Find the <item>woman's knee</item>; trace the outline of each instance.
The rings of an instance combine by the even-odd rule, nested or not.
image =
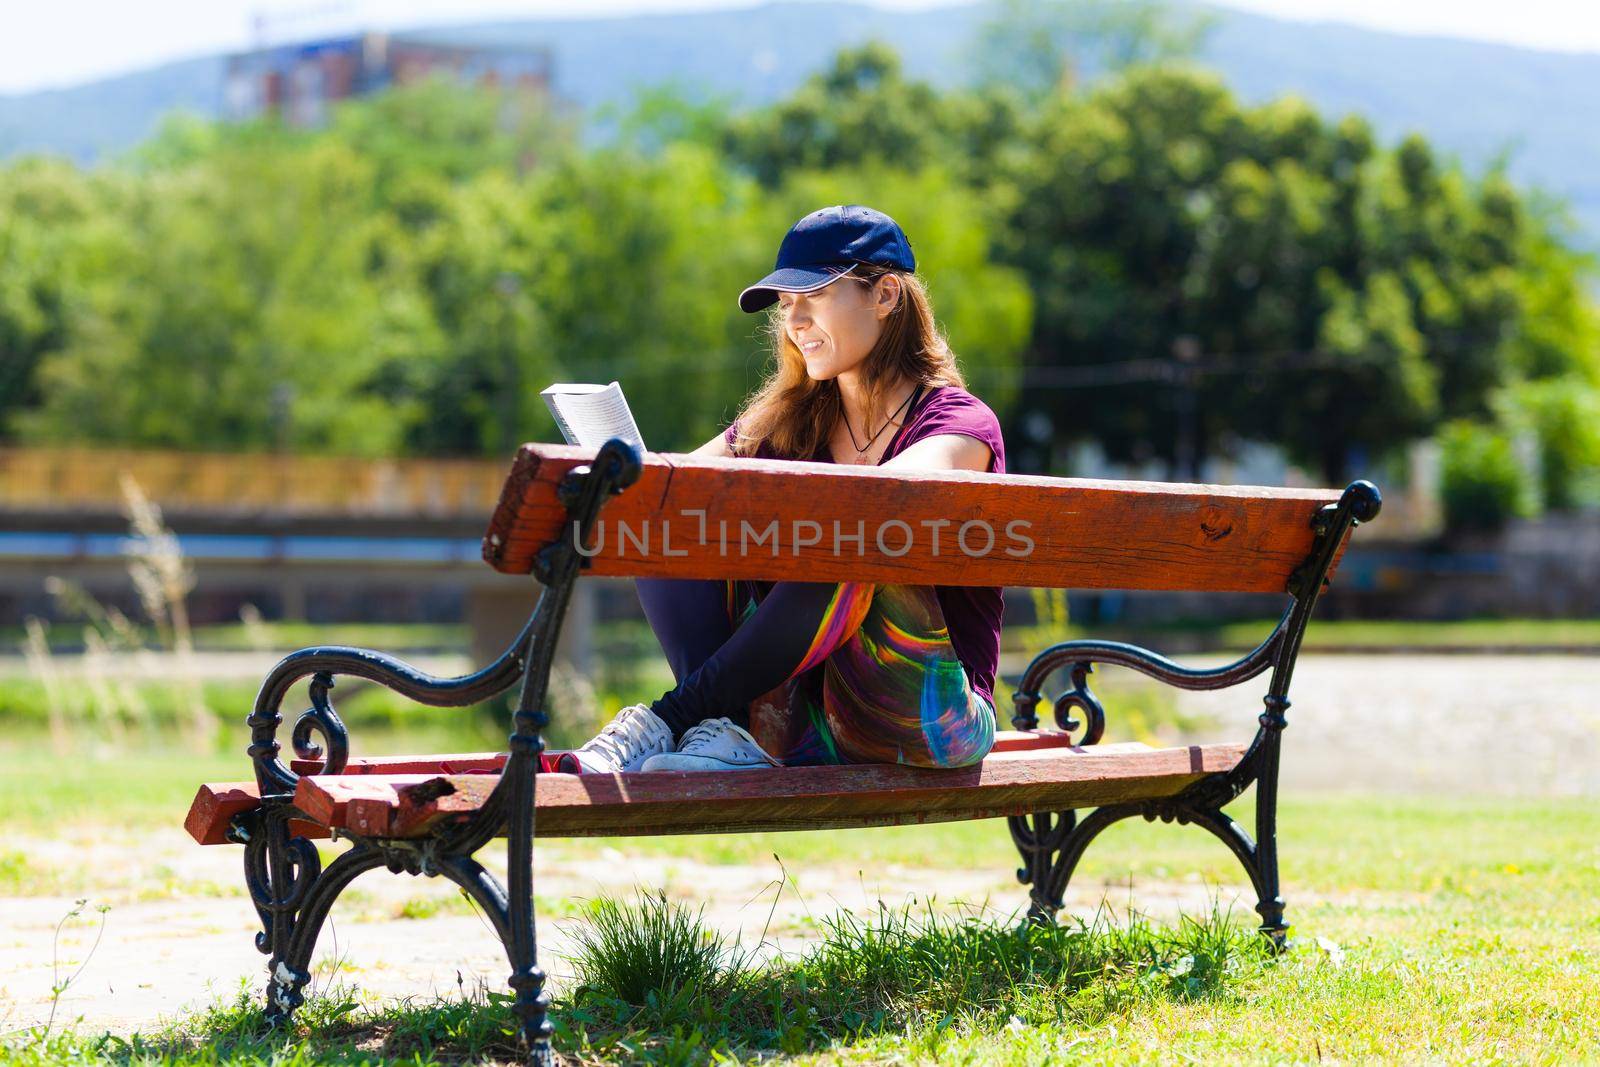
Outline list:
[[[942,701],[892,699],[885,703],[888,693],[847,692],[839,685],[840,679],[830,674],[824,700],[824,714],[829,734],[835,739],[838,755],[848,763],[891,763],[933,769],[954,769],[980,763],[992,749],[996,734],[996,717],[992,703],[966,687]]]

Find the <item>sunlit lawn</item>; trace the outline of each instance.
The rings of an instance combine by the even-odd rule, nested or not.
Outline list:
[[[1600,1033],[1600,816],[1584,798],[1311,795],[1286,784],[1280,821],[1283,884],[1297,947],[1278,961],[1257,959],[1229,934],[1226,966],[1195,963],[1172,920],[1163,919],[1139,947],[1102,930],[1102,974],[1034,981],[1004,970],[1005,955],[948,961],[978,945],[1002,945],[1024,887],[1001,893],[977,932],[948,929],[917,941],[925,967],[891,967],[872,978],[871,1009],[839,999],[867,978],[850,975],[849,951],[821,971],[815,961],[783,960],[734,1011],[723,999],[679,993],[636,1006],[574,987],[559,1006],[558,1047],[586,1062],[702,1062],[776,1055],[795,1062],[989,1063],[1291,1061],[1568,1062],[1597,1056]],[[25,842],[66,833],[87,841],[98,831],[175,836],[199,782],[249,780],[244,723],[257,680],[207,682],[205,696],[219,723],[213,746],[202,752],[161,740],[170,724],[129,722],[120,741],[87,717],[74,720],[67,752],[53,750],[36,684],[19,678],[6,684],[0,718],[0,802],[12,839],[0,845],[0,897],[92,894],[95,871],[39,863]],[[0,1060],[234,1063],[486,1061],[508,1056],[506,1004],[485,992],[454,1003],[375,1002],[356,991],[314,1004],[291,1034],[261,1037],[253,989],[245,1000],[111,1041],[61,1029],[42,1043],[23,1033],[3,1038]],[[891,886],[901,871],[936,895],[941,872],[1013,871],[1018,861],[1001,822],[869,830],[539,843],[545,860],[576,859],[599,848],[718,864],[770,866],[775,855],[803,888],[809,871],[864,872]],[[1139,906],[1141,893],[1203,882],[1227,900],[1246,884],[1228,850],[1199,830],[1137,821],[1112,828],[1091,849],[1074,882],[1083,899]],[[337,694],[359,754],[481,750],[502,744],[505,714],[488,709],[419,709],[374,687],[348,687]],[[1334,644],[1600,643],[1600,628],[1582,623],[1322,626]],[[1111,674],[1102,689],[1116,704],[1118,737],[1168,736],[1187,727],[1167,690]],[[641,660],[609,678],[595,715],[658,690],[668,681],[659,663]],[[951,967],[997,967],[993,996],[951,992],[943,978]],[[187,884],[174,876],[149,891],[162,898],[239,892],[238,885]],[[559,709],[554,742],[571,743],[594,725]],[[544,916],[570,916],[578,904],[544,898]],[[1244,929],[1253,919],[1246,896],[1231,918]],[[1180,981],[1192,966],[1210,976],[1202,983]],[[287,717],[305,705],[299,692],[284,704]],[[439,910],[419,896],[417,921]],[[1249,796],[1233,812],[1249,826]]]
[[[991,1063],[1094,1062],[1109,1058],[1162,1062],[1351,1060],[1565,1062],[1597,1054],[1600,1037],[1600,815],[1582,798],[1306,796],[1290,787],[1282,807],[1283,880],[1299,948],[1281,961],[1231,972],[1204,996],[1140,995],[1055,1023],[1031,1015],[1017,1022],[951,1002],[937,1013],[923,999],[891,1028],[823,1028],[790,1046],[803,1062],[915,1061]],[[242,757],[143,756],[136,760],[50,761],[13,748],[0,755],[0,804],[22,837],[89,824],[116,810],[118,827],[176,826],[198,781],[244,778]],[[799,879],[822,864],[852,870],[1010,870],[1016,861],[1002,824],[986,822],[860,831],[543,843],[544,856],[605,844],[628,853],[669,853],[711,863],[763,863],[776,854]],[[280,1062],[320,1062],[348,1043],[428,1062],[497,1054],[502,1007],[412,1006],[353,1007],[291,1037]],[[1138,822],[1113,828],[1089,852],[1078,883],[1103,887],[1115,904],[1138,903],[1139,885],[1201,877],[1229,892],[1244,882],[1226,849],[1196,829]],[[696,1042],[607,1016],[586,1027],[591,1059],[690,1062],[719,1041],[733,1055],[752,1056],[766,1032],[707,1020]],[[233,1032],[252,1018],[250,1009],[232,1008],[145,1037],[180,1059],[261,1061],[275,1055],[272,1045]],[[126,1045],[96,1046],[88,1033],[34,1050],[40,1063],[71,1055],[128,1060]],[[72,886],[32,884],[27,859],[10,852],[0,861],[0,893],[72,892]],[[991,902],[1009,910],[1023,898],[1020,886],[1012,899]],[[580,1038],[568,1028],[561,1035],[569,1050]]]

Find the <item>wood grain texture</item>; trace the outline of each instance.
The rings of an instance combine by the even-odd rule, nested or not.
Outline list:
[[[466,753],[429,756],[352,757],[341,776],[319,776],[320,760],[294,760],[291,766],[302,778],[295,805],[316,821],[292,820],[295,834],[324,839],[332,825],[373,836],[414,836],[441,820],[475,811],[494,786],[507,756],[503,753]],[[671,824],[661,829],[629,829],[634,817],[625,810],[631,796],[650,801],[661,780],[673,783],[667,793],[674,805],[704,786],[715,795],[725,775],[660,775],[582,776],[588,785],[574,795],[558,779],[578,776],[549,774],[539,778],[540,833],[547,836],[722,831],[753,829],[861,826],[999,816],[1016,813],[1013,801],[936,808],[923,813],[899,804],[875,801],[823,825],[810,816],[763,815],[748,824],[727,820],[715,827]],[[836,790],[827,806],[838,807],[853,790],[896,789],[897,775],[921,788],[960,789],[972,784],[957,776],[973,772],[924,771],[890,766],[866,765],[842,768],[794,768],[754,775],[818,776]],[[999,731],[985,767],[1007,753],[1070,753],[1077,762],[1060,766],[1063,773],[1077,774],[1102,767],[1105,759],[1131,754],[1140,759],[1152,750],[1141,744],[1102,745],[1089,749],[1074,748],[1067,733],[1044,731]],[[260,806],[255,782],[205,784],[200,787],[185,820],[185,828],[200,845],[222,845],[231,818]],[[614,822],[582,816],[569,829],[546,819],[545,809],[613,807]],[[1242,746],[1206,746],[1207,772],[1214,757],[1236,762]],[[1005,776],[984,778],[979,767],[979,786],[999,787]],[[791,787],[781,777],[770,780],[785,790]],[[634,783],[616,792],[616,782]],[[1130,765],[1112,772],[1113,781]]]
[[[433,773],[445,775],[468,774],[495,774],[502,770],[507,759],[507,753],[482,752],[428,755],[404,755],[350,758],[341,774],[348,775]],[[1052,730],[1028,731],[1003,731],[997,731],[992,751],[999,752],[1014,750],[1069,746],[1071,735]],[[289,766],[296,775],[319,775],[324,765],[322,760],[292,759]],[[542,754],[550,763],[563,750],[547,750]]]
[[[508,755],[504,753],[459,753],[431,755],[410,755],[350,758],[342,774],[347,775],[390,774],[426,772],[440,774],[498,773],[502,770]],[[292,759],[289,766],[296,775],[311,775],[320,774],[324,765],[322,760]]]
[[[633,773],[614,775],[540,775],[537,788],[536,833],[541,836],[616,836],[826,828],[948,821],[1082,807],[1171,796],[1203,775],[1230,770],[1244,754],[1245,745],[1213,745],[1155,749],[1133,743],[1103,746],[1026,748],[992,754],[976,767],[941,771],[880,764],[706,773]],[[297,807],[330,825],[356,827],[348,821],[356,817],[390,837],[415,837],[473,813],[497,784],[494,775],[406,775],[303,777],[296,795]]]
[[[211,783],[201,785],[185,819],[184,827],[200,845],[218,845],[228,843],[225,835],[231,820],[237,815],[261,806],[258,790],[255,782]],[[330,833],[325,826],[297,819],[289,822],[291,833],[310,838],[326,838]]]
[[[419,773],[384,775],[343,775],[302,777],[297,784],[294,806],[320,824],[331,827],[346,827],[348,823],[348,806],[352,800],[370,804],[374,802],[398,805],[397,789],[403,786],[418,784],[437,778],[437,773]],[[486,775],[486,780],[495,781],[498,777]],[[315,783],[315,788],[308,787],[308,783]]]
[[[853,580],[883,583],[1254,592],[1279,592],[1312,547],[1311,519],[1317,509],[1338,499],[1341,491],[1071,479],[958,471],[909,471],[837,465],[647,453],[639,481],[606,504],[588,572],[599,575],[830,581]],[[592,451],[569,446],[524,445],[484,540],[484,558],[503,573],[528,574],[538,549],[572,532],[555,490],[566,472],[592,459]]]

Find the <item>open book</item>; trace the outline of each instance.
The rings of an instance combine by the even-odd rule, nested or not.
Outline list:
[[[641,452],[646,451],[641,435],[618,382],[613,381],[607,385],[581,384],[554,384],[540,392],[568,444],[597,449],[610,438],[617,437],[631,444]]]

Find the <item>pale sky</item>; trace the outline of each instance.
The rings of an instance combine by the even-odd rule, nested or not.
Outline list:
[[[257,40],[257,16],[264,16],[266,38],[278,41],[362,28],[395,29],[492,17],[585,16],[752,7],[751,0],[111,0],[0,0],[0,94],[71,85],[183,58],[251,47]],[[1463,37],[1558,50],[1600,53],[1600,2],[1586,0],[1220,0],[1227,6],[1305,21],[1337,21],[1398,32]],[[924,8],[946,5],[938,0],[873,0],[879,7]]]

